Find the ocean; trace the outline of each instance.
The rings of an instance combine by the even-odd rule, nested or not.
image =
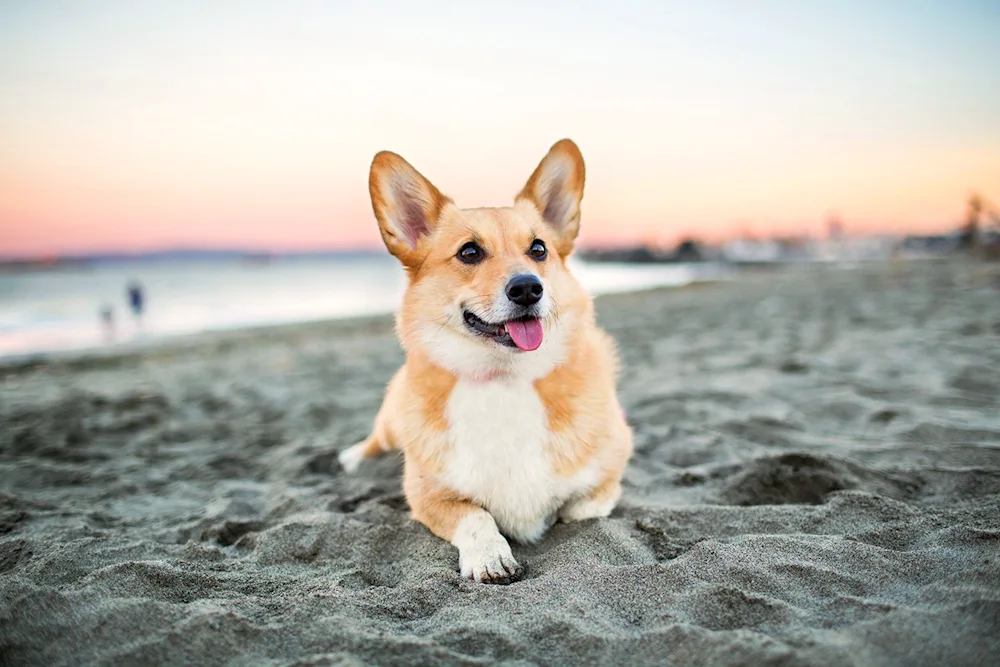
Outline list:
[[[108,261],[31,271],[0,274],[0,357],[125,345],[194,333],[394,312],[400,301],[406,281],[402,270],[391,256],[366,255],[328,258],[281,258],[258,263],[241,259],[220,259]],[[572,258],[571,268],[584,287],[594,295],[666,286],[678,286],[722,275],[722,268],[708,264],[655,264],[639,265],[586,262]],[[145,301],[141,321],[133,317],[127,298],[127,285],[134,280],[142,284]],[[111,329],[102,319],[103,308],[111,311]]]

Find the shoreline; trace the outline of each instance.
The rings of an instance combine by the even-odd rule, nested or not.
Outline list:
[[[280,335],[281,330],[309,329],[315,327],[333,327],[332,333],[337,333],[339,323],[348,326],[364,326],[367,321],[377,321],[395,317],[393,309],[384,312],[356,314],[247,325],[222,325],[198,331],[152,335],[141,334],[136,337],[111,343],[0,354],[0,373],[52,363],[71,363],[77,361],[131,357],[190,346],[209,345],[216,341],[223,343],[230,338],[241,338],[263,335]],[[840,271],[887,264],[888,260],[866,260],[855,261],[828,261],[806,262],[796,261],[731,263],[724,266],[706,263],[712,270],[681,284],[654,285],[599,293],[594,296],[595,303],[620,296],[650,292],[681,290],[704,285],[716,285],[738,282],[742,279],[754,279],[759,276],[798,271]],[[949,262],[955,258],[927,257],[916,257],[906,260],[912,262]],[[595,266],[612,265],[616,263],[593,262]],[[640,268],[647,268],[649,264],[635,264]]]
[[[356,330],[370,330],[393,326],[395,312],[387,312],[255,325],[240,327],[226,327],[189,333],[171,334],[129,340],[125,342],[77,348],[48,350],[0,355],[0,374],[52,364],[83,364],[160,354],[172,354],[182,350],[234,344],[241,341],[289,336],[327,329],[331,335],[348,334]],[[682,290],[708,286],[720,286],[733,281],[733,278],[711,277],[692,280],[684,284],[656,286],[596,295],[593,299],[595,303],[628,295]],[[759,271],[753,268],[754,275]]]

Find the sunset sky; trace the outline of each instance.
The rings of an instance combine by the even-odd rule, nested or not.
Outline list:
[[[402,2],[145,2],[32,0],[0,3],[0,256],[205,246],[281,250],[376,246],[379,242],[366,187],[372,154],[386,148],[404,156],[461,206],[507,205],[550,145],[564,136],[578,141],[588,165],[582,240],[590,244],[656,239],[669,242],[687,234],[714,240],[734,233],[821,232],[828,213],[838,211],[849,231],[941,231],[957,225],[970,190],[1000,200],[1000,2],[982,1],[856,0],[833,2]]]

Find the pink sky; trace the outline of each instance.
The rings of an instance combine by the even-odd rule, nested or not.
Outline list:
[[[821,233],[828,212],[837,211],[851,232],[945,231],[958,224],[971,190],[1000,200],[1000,83],[992,63],[1000,62],[1000,12],[961,1],[929,11],[851,1],[816,10],[719,2],[672,7],[649,3],[550,3],[530,16],[510,2],[491,12],[461,4],[433,18],[402,5],[341,9],[278,5],[72,3],[0,8],[0,244],[0,255],[35,255],[200,246],[292,250],[377,246],[379,239],[368,200],[367,169],[375,151],[396,150],[463,206],[507,205],[551,143],[567,135],[578,142],[588,163],[582,244],[693,236],[713,240],[744,231]],[[573,30],[548,29],[562,20]]]

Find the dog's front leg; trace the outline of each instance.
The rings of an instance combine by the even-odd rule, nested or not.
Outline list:
[[[404,489],[414,518],[422,523],[437,536],[450,542],[459,549],[459,568],[462,576],[482,583],[507,584],[520,579],[524,570],[514,558],[507,540],[500,534],[493,516],[481,507],[458,497],[455,493],[434,484],[407,465],[404,481]]]
[[[500,534],[493,517],[485,510],[476,506],[464,508],[467,513],[458,521],[450,542],[459,549],[459,566],[461,574],[465,577],[480,582],[506,584],[519,579],[523,573],[523,569],[514,558],[507,540]]]

